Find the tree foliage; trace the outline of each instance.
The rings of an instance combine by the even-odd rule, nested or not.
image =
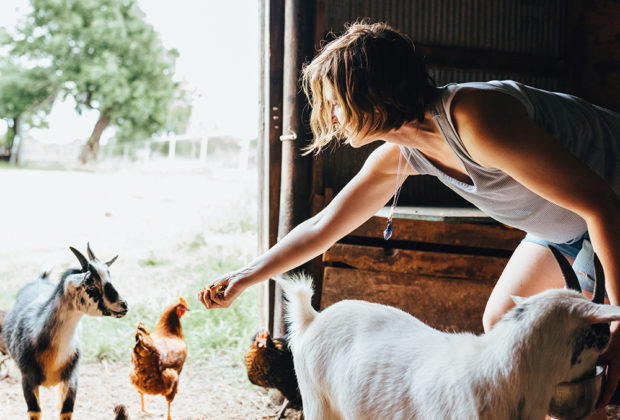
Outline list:
[[[32,126],[39,126],[46,125],[42,114],[46,114],[50,109],[59,87],[54,73],[48,68],[39,66],[27,67],[19,63],[11,57],[4,57],[0,62],[0,118],[7,121],[9,129],[6,136],[5,141],[8,151],[12,152],[15,138],[20,132],[20,127],[25,124]]]
[[[83,162],[96,156],[101,134],[108,125],[115,125],[127,133],[152,134],[164,129],[169,109],[175,97],[178,87],[172,79],[177,52],[163,47],[154,29],[145,22],[143,14],[134,0],[31,0],[32,10],[18,28],[19,38],[15,45],[14,53],[23,54],[36,62],[48,62],[62,81],[65,92],[75,98],[78,113],[88,108],[98,110],[100,116],[82,155]]]

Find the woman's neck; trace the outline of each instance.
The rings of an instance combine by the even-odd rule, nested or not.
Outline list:
[[[431,116],[430,111],[426,111],[424,120],[423,122],[413,121],[407,122],[398,129],[389,132],[383,136],[384,140],[391,143],[414,148],[422,151],[442,146],[444,142],[443,138]]]

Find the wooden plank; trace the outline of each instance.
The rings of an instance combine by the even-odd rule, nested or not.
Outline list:
[[[482,332],[482,315],[488,298],[492,289],[491,285],[480,282],[444,277],[433,277],[418,275],[380,272],[332,267],[325,267],[321,300],[322,309],[344,299],[358,299],[393,306],[405,311],[435,328],[446,331],[469,331],[477,333]]]
[[[398,240],[418,242],[425,242],[437,244],[497,249],[512,251],[526,234],[518,229],[513,229],[497,223],[489,224],[444,222],[404,219],[394,219],[392,240]],[[361,226],[349,235],[368,238],[382,238],[382,233],[386,225],[386,218],[374,216]]]
[[[342,263],[354,268],[371,271],[405,273],[417,275],[445,277],[474,280],[484,282],[492,285],[496,282],[508,261],[507,257],[486,256],[466,254],[410,250],[393,248],[389,249],[380,247],[342,244],[337,243],[323,254],[323,262],[329,264]]]
[[[404,219],[419,220],[468,223],[496,224],[497,222],[477,208],[471,207],[437,207],[415,206],[397,206],[394,211],[393,218],[398,219]],[[376,213],[375,216],[387,218],[391,212],[391,207],[385,206]]]

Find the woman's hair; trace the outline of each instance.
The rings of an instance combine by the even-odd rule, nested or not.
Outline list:
[[[324,46],[316,57],[303,69],[302,86],[312,106],[310,123],[314,136],[313,143],[306,148],[306,152],[318,152],[333,139],[347,139],[352,143],[370,134],[380,135],[401,127],[404,123],[415,120],[422,121],[427,104],[433,99],[436,91],[434,83],[427,72],[422,58],[416,54],[414,45],[409,38],[384,23],[373,23],[356,22],[348,26],[345,33]],[[333,100],[342,107],[347,124],[348,132],[332,121],[332,104],[325,95],[328,89],[332,91]]]

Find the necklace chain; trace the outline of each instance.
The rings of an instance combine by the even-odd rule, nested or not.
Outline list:
[[[397,172],[395,182],[395,186],[392,204],[390,210],[387,220],[387,226],[384,232],[384,239],[387,240],[392,236],[392,220],[397,202],[401,192],[402,186],[407,175],[406,168],[407,163],[402,164],[403,156],[403,152],[399,147],[399,156]],[[416,125],[416,131],[415,138],[417,138],[419,131],[419,125]]]

